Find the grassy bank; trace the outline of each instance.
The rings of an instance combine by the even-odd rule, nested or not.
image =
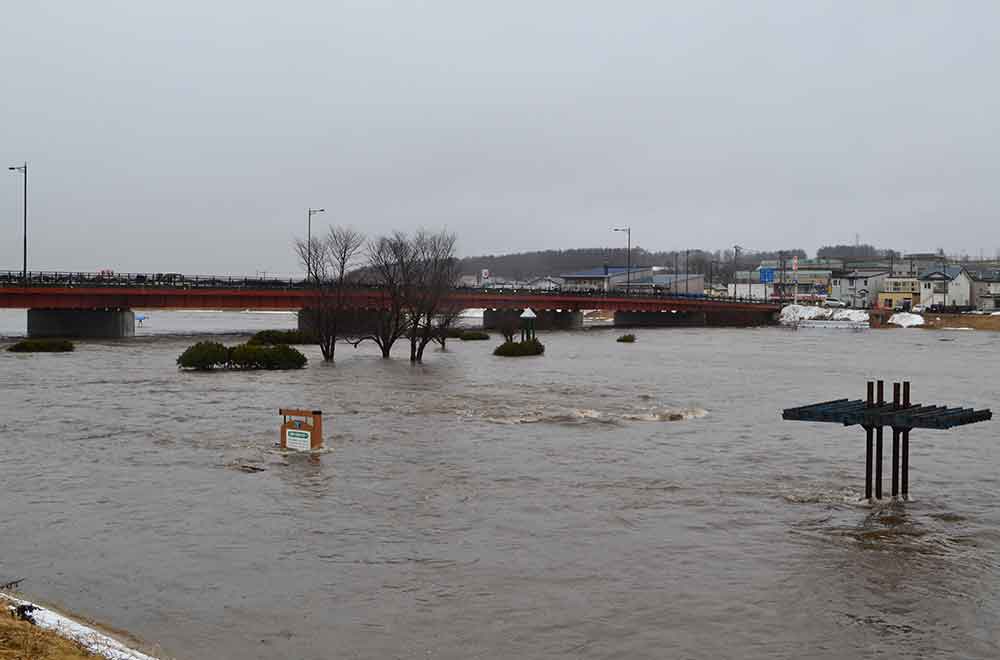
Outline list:
[[[919,327],[927,329],[962,328],[972,328],[977,330],[1000,331],[1000,316],[972,314],[945,314],[923,313],[924,325]]]
[[[6,611],[6,604],[0,604],[4,608],[0,615],[0,660],[25,660],[29,658],[33,660],[81,660],[99,658],[83,648],[80,644],[68,640],[53,632],[16,619]]]

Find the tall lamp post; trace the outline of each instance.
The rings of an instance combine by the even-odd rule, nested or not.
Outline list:
[[[739,257],[740,252],[743,248],[738,245],[734,245],[733,279],[734,287],[734,294],[733,296],[734,302],[737,298],[737,291],[738,281],[736,276],[738,267]]]
[[[630,284],[631,268],[630,259],[631,255],[630,226],[625,226],[620,228],[613,228],[613,231],[618,232],[625,232],[627,236],[627,260],[626,269],[627,273],[626,288],[626,295],[630,295]]]
[[[311,220],[313,215],[324,212],[326,210],[322,208],[317,209],[309,208],[308,213],[307,240],[307,279],[312,279],[312,275],[313,271],[312,267],[311,250],[312,246],[311,241]]]
[[[22,276],[23,284],[27,285],[27,207],[28,203],[27,190],[28,168],[26,161],[20,166],[12,166],[7,169],[13,172],[19,172],[24,176],[23,191],[23,267]]]

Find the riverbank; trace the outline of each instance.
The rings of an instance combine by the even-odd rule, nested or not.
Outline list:
[[[135,649],[140,643],[127,634],[103,628],[92,622],[83,623],[81,617],[71,617],[39,603],[16,598],[5,593],[0,593],[0,660],[20,660],[25,657],[34,660],[89,660],[104,658],[108,660],[158,660]]]
[[[37,660],[79,660],[94,659],[94,655],[84,649],[81,645],[63,638],[54,632],[42,629],[25,621],[21,621],[11,616],[0,616],[0,658],[9,659],[31,658]]]
[[[1000,315],[978,314],[943,314],[923,313],[924,324],[920,327],[924,329],[968,329],[994,331],[1000,331]]]

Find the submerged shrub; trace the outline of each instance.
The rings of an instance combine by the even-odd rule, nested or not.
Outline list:
[[[265,346],[246,344],[241,344],[229,348],[229,367],[237,369],[264,369],[268,370],[297,369],[305,366],[307,359],[300,351],[287,345]]]
[[[615,341],[621,343],[634,343],[636,340],[636,336],[633,334],[625,334],[621,336]]]
[[[313,339],[306,333],[299,330],[266,330],[255,333],[247,343],[254,345],[278,345],[305,344],[312,343]]]
[[[459,338],[463,341],[477,341],[490,339],[490,335],[488,333],[481,331],[465,331],[460,333]]]
[[[507,357],[530,356],[543,354],[545,349],[543,344],[537,338],[522,342],[515,342],[509,341],[497,347],[494,351],[494,355],[499,356]]]
[[[71,341],[58,339],[25,339],[14,344],[7,349],[10,352],[20,353],[43,352],[71,352],[75,350],[75,346]]]
[[[199,370],[209,370],[226,365],[229,360],[228,349],[220,343],[208,341],[203,341],[195,344],[184,351],[176,360],[180,368]]]

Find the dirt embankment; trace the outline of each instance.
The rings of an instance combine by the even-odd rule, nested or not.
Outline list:
[[[924,325],[919,327],[927,329],[962,328],[970,328],[978,330],[1000,331],[1000,316],[973,314],[945,314],[923,313]]]

